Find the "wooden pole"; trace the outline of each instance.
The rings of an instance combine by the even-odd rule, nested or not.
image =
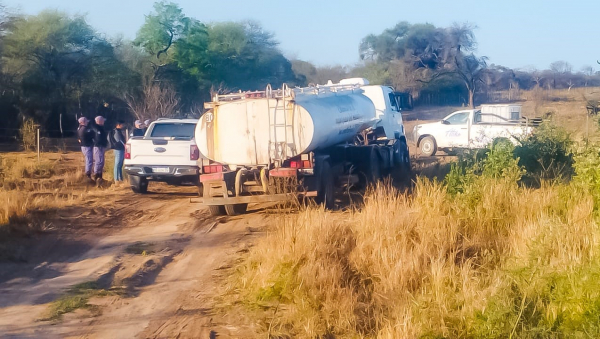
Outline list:
[[[38,127],[37,132],[37,152],[38,164],[40,161],[40,130]]]

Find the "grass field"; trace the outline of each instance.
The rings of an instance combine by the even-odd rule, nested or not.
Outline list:
[[[11,152],[0,154],[0,218],[0,230],[29,232],[41,228],[43,223],[31,221],[36,214],[43,214],[43,212],[75,204],[91,192],[95,192],[95,184],[91,182],[83,175],[83,156],[78,152],[54,152],[42,153],[39,162],[36,153],[30,152]],[[110,187],[114,160],[111,152],[107,152],[104,173],[104,178],[108,181],[101,186],[105,188]]]
[[[600,337],[600,230],[599,226],[600,168],[597,118],[586,116],[584,100],[576,92],[550,93],[539,103],[528,101],[523,103],[525,113],[538,116],[551,111],[550,127],[517,150],[493,149],[479,162],[467,159],[449,167],[429,169],[416,164],[419,171],[412,194],[401,193],[387,185],[379,185],[366,193],[364,206],[348,212],[332,212],[311,208],[296,215],[282,216],[236,268],[223,294],[222,306],[227,313],[240,308],[260,325],[266,336],[280,338],[519,338]]]

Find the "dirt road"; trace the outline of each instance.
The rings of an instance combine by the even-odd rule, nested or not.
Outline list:
[[[63,209],[48,217],[50,230],[29,239],[20,239],[15,247],[17,254],[12,260],[0,263],[0,335],[5,338],[64,337],[90,338],[202,338],[253,337],[253,327],[237,323],[233,326],[217,319],[211,310],[211,298],[224,279],[219,270],[231,264],[266,223],[265,213],[250,213],[241,217],[211,218],[198,202],[194,188],[171,188],[165,185],[157,188],[149,195],[134,195],[128,188],[112,189],[87,200],[82,206]],[[86,282],[93,282],[108,293],[91,296],[87,306],[53,319],[48,311],[69,288]]]

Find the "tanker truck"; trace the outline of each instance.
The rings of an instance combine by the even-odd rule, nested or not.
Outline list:
[[[328,208],[334,208],[334,190],[338,187],[374,182],[393,169],[407,177],[410,173],[410,160],[401,113],[393,87],[370,85],[365,78],[343,79],[340,83],[298,88],[284,86],[277,91],[268,86],[265,91],[245,92],[214,96],[211,102],[205,103],[205,112],[196,126],[195,139],[202,157],[202,174],[199,179],[203,185],[203,204],[207,205],[212,215],[237,215],[245,212],[249,203],[270,202],[309,197]]]

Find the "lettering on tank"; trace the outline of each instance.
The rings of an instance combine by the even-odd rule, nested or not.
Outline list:
[[[358,129],[360,125],[359,124],[355,124],[345,129],[340,130],[338,133],[338,135],[346,134],[355,133],[357,129]]]
[[[358,114],[354,114],[354,115],[342,117],[336,119],[336,124],[339,124],[348,122],[358,120],[362,118],[362,115]]]

